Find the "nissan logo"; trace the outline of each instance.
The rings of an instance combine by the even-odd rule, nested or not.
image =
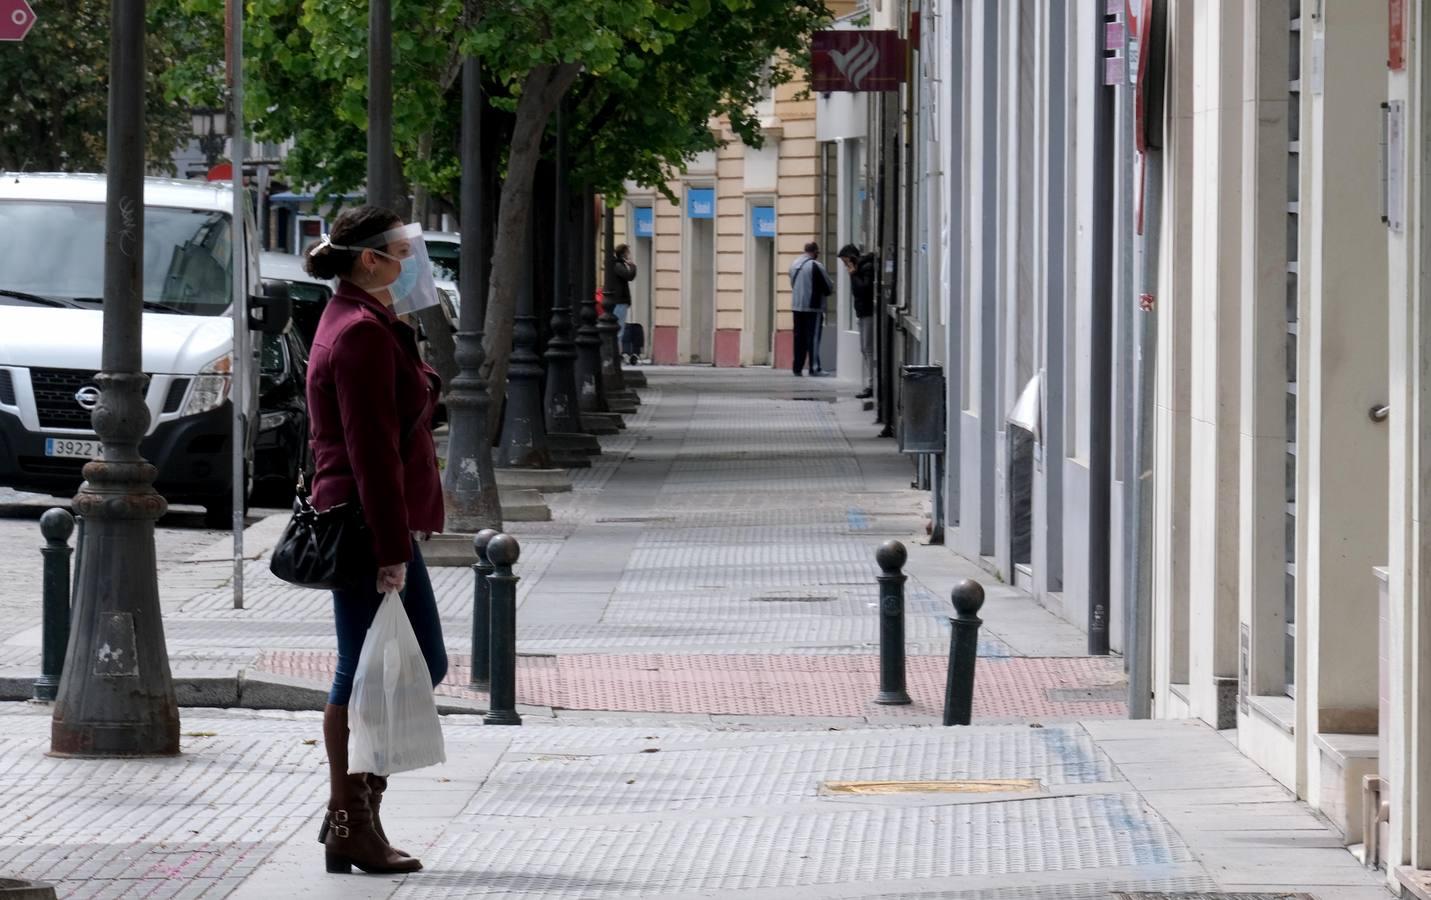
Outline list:
[[[74,396],[76,401],[80,407],[88,411],[93,411],[98,405],[101,395],[100,389],[92,385],[88,385],[78,390]]]

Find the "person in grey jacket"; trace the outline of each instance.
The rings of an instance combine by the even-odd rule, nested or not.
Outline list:
[[[792,308],[794,319],[794,343],[793,374],[802,376],[808,359],[812,375],[818,370],[815,353],[815,342],[820,318],[835,287],[827,271],[819,261],[819,248],[817,242],[806,243],[804,254],[793,262],[789,272],[792,288]]]

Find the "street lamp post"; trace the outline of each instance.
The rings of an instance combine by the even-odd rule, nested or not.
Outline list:
[[[593,284],[595,231],[594,224],[594,195],[587,190],[582,192],[581,225],[578,234],[582,249],[579,258],[583,266],[577,280],[581,292],[579,326],[575,342],[578,350],[577,371],[580,410],[583,414],[609,412],[603,375],[602,354],[602,341],[599,331]]]
[[[597,322],[601,341],[603,382],[609,402],[615,401],[629,410],[636,402],[634,395],[628,395],[622,372],[619,339],[621,326],[614,312],[614,304],[604,299],[602,314]],[[604,258],[601,270],[609,274],[615,254],[615,238],[614,209],[607,204],[604,211]],[[613,285],[603,284],[603,291]]]
[[[222,111],[205,107],[191,109],[191,122],[193,133],[201,151],[204,155],[206,166],[212,169],[219,161],[223,153],[226,140],[226,117]]]
[[[573,331],[567,226],[570,213],[566,114],[564,102],[556,111],[557,153],[555,170],[554,263],[553,289],[554,293],[551,316],[551,336],[545,354],[547,373],[545,389],[545,402],[548,432],[575,435],[583,432],[575,367],[578,354],[573,339]]]
[[[158,592],[154,524],[168,506],[153,487],[157,469],[140,456],[139,444],[149,425],[141,351],[144,225],[144,162],[145,0],[112,0],[110,51],[102,370],[95,378],[102,392],[91,421],[103,447],[102,457],[84,466],[85,481],[74,501],[74,511],[85,519],[85,544],[77,577],[73,627],[52,720],[51,753],[62,756],[95,757],[169,756],[179,753],[179,718],[162,623]]]
[[[456,337],[456,360],[460,368],[449,394],[450,432],[443,488],[449,528],[458,533],[474,533],[485,528],[502,529],[502,511],[493,466],[487,419],[491,401],[481,370],[485,355],[482,347],[486,302],[488,252],[484,252],[490,228],[488,205],[488,155],[483,152],[481,129],[483,106],[480,59],[473,57],[464,59],[462,74],[462,103],[460,207],[462,241],[460,247],[459,290],[463,300],[459,314],[459,331]]]

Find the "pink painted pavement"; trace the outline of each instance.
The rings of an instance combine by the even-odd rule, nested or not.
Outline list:
[[[936,718],[942,709],[946,662],[943,656],[911,656],[907,662],[908,691],[915,703],[900,708],[873,704],[878,684],[878,657],[873,655],[769,655],[571,654],[567,655],[518,657],[518,703],[562,709],[766,716],[853,717],[871,714]],[[979,658],[973,716],[984,720],[1123,718],[1127,710],[1123,701],[1106,699],[1109,689],[1122,685],[1121,661],[1115,658]],[[271,651],[261,655],[258,670],[321,682],[330,681],[336,656],[326,651]],[[486,693],[467,689],[471,659],[454,655],[446,681],[438,689],[439,694],[485,701]]]

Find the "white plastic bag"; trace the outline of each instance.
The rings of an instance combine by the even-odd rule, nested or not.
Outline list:
[[[398,593],[387,593],[368,632],[361,651],[349,705],[350,748],[348,773],[369,773],[384,776],[446,762],[444,742],[434,697],[429,670]]]

